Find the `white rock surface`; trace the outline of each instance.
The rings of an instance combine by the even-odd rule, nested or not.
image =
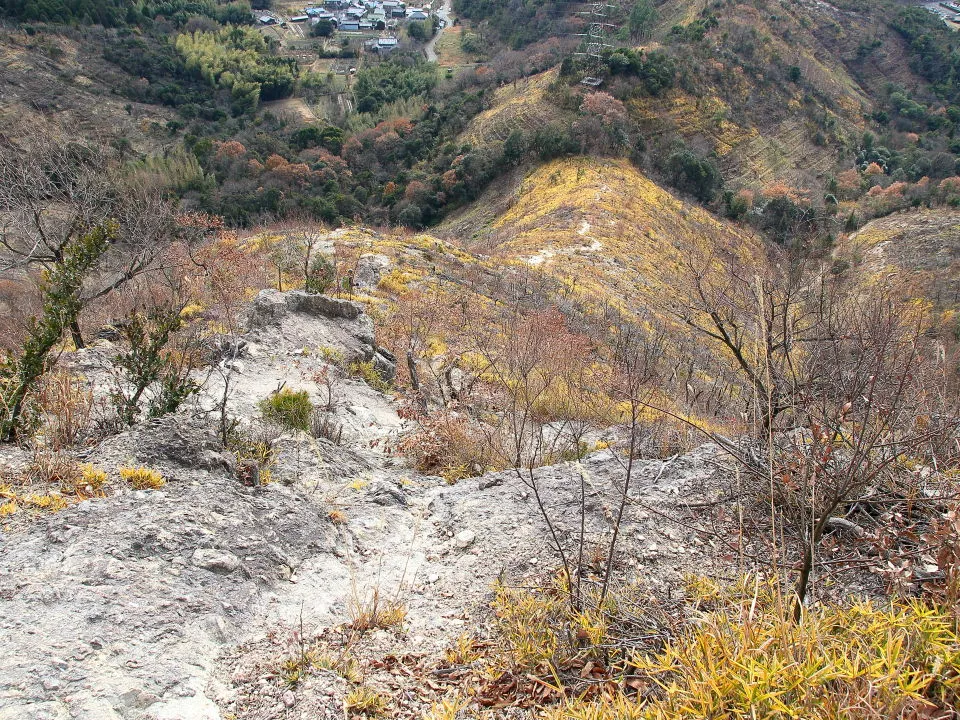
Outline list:
[[[438,652],[464,629],[463,613],[486,606],[491,584],[503,572],[518,579],[556,564],[547,529],[529,489],[510,471],[450,486],[440,478],[419,476],[386,449],[404,428],[392,400],[357,381],[337,378],[335,418],[345,426],[343,445],[299,435],[280,439],[273,484],[247,488],[236,478],[217,438],[214,419],[191,407],[177,415],[146,422],[91,449],[85,460],[112,473],[121,465],[144,464],[160,470],[168,482],[161,491],[122,492],[0,531],[0,720],[219,720],[234,696],[233,666],[223,666],[224,654],[242,655],[248,641],[305,626],[312,631],[348,620],[350,605],[378,591],[403,598],[409,611],[404,627],[417,652]],[[322,356],[288,354],[332,335],[329,319],[287,311],[244,339],[262,351],[244,356],[245,372],[232,378],[229,412],[248,419],[256,413],[256,403],[283,382],[320,395],[312,374],[328,366]],[[537,469],[535,479],[561,542],[573,546],[579,526],[580,476],[587,478],[586,526],[592,542],[607,538],[623,465],[610,451],[601,451],[581,463]],[[658,460],[636,462],[635,494],[651,507],[673,503],[712,471],[709,446],[665,466]],[[292,709],[277,695],[280,717],[342,718],[342,687],[329,685],[311,699],[297,691]],[[642,559],[646,548],[633,537],[659,538],[660,515],[640,516],[640,508],[630,506],[622,535],[624,552]],[[676,572],[651,560],[640,571],[653,575]],[[212,382],[199,405],[207,408],[223,387]],[[24,459],[7,447],[0,458],[12,467]],[[329,516],[334,507],[348,519],[336,525]],[[684,561],[703,562],[685,553]]]

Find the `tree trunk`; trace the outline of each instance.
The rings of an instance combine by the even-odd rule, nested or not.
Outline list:
[[[799,576],[795,585],[795,589],[792,612],[792,615],[794,623],[799,623],[802,617],[803,604],[807,590],[813,565],[815,544],[811,542],[805,548],[803,562]]]
[[[810,576],[812,572],[815,558],[815,551],[830,520],[837,507],[838,502],[832,502],[817,522],[813,524],[810,540],[805,546],[803,564],[795,586],[795,594],[793,608],[793,619],[795,623],[799,622],[802,616],[803,604],[808,588]]]
[[[420,393],[420,384],[415,362],[412,351],[408,350],[406,354],[406,360],[410,376],[411,386],[414,392]]]
[[[78,320],[73,320],[70,324],[70,330],[72,339],[76,349],[82,349],[86,347],[81,332]]]

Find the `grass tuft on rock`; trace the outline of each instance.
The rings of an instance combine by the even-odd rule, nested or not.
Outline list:
[[[314,407],[307,391],[295,391],[285,388],[269,396],[260,403],[260,409],[265,420],[275,423],[289,429],[308,432]]]
[[[158,471],[147,467],[122,467],[118,470],[122,480],[131,485],[135,490],[158,489],[164,485],[166,481]]]

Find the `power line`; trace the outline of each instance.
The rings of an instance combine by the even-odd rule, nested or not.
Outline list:
[[[593,87],[599,86],[603,81],[603,51],[614,47],[609,41],[620,27],[615,23],[609,22],[612,18],[612,11],[620,9],[619,7],[604,0],[599,0],[592,4],[592,9],[579,12],[580,15],[585,15],[590,18],[588,32],[576,34],[585,38],[585,51],[575,54],[586,58],[585,67],[585,74],[580,83]]]

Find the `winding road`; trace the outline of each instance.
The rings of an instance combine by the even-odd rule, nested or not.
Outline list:
[[[450,19],[449,15],[451,8],[451,0],[443,0],[443,3],[436,14],[444,23],[439,27],[437,32],[426,45],[424,48],[428,62],[436,62],[438,57],[435,51],[435,45],[441,35],[450,24]]]

